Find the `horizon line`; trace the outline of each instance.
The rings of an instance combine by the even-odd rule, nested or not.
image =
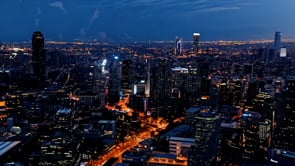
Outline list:
[[[95,40],[91,40],[75,39],[70,41],[63,40],[65,41],[55,40],[49,40],[51,39],[43,41],[46,43],[53,43],[51,44],[58,43],[98,43],[147,43],[154,42],[152,43],[170,42],[175,42],[175,40],[147,40],[129,41],[125,41],[127,42],[121,41],[109,41]],[[274,42],[274,39],[261,39],[235,40],[227,40],[222,39],[218,40],[209,40],[199,41],[200,43],[217,42],[266,42],[264,43]],[[0,41],[0,44],[11,43],[31,43],[31,40],[27,41]],[[283,38],[285,39],[281,39],[281,42],[295,42],[295,38]],[[193,40],[181,40],[184,42],[193,42]]]

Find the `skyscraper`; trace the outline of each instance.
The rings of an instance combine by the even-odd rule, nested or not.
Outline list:
[[[133,82],[132,81],[132,62],[133,64],[132,60],[124,60],[122,63],[122,75],[121,84],[123,92],[123,97],[126,97],[131,94],[132,89],[131,88]]]
[[[274,51],[276,56],[280,50],[281,44],[281,32],[275,32],[274,47]]]
[[[194,146],[190,149],[189,160],[189,166],[202,165],[211,165],[215,158],[217,154],[218,149],[218,145],[220,130],[220,125],[221,121],[219,116],[216,114],[205,109],[203,109],[194,117],[195,131],[195,146]]]
[[[33,72],[33,76],[36,78],[38,86],[42,85],[41,86],[45,84],[46,78],[46,53],[44,47],[44,38],[41,32],[39,31],[35,32],[34,31],[32,38],[32,54]]]
[[[120,98],[121,96],[122,98],[121,91],[121,82],[122,65],[121,58],[118,56],[114,56],[110,61],[110,66],[109,70],[110,76],[110,80],[109,78],[107,89],[108,87],[107,96],[108,96],[107,101],[110,105],[112,105],[118,102]]]
[[[200,33],[193,33],[193,51],[195,55],[197,55],[199,47],[199,45]]]
[[[175,50],[175,55],[181,55],[182,53],[182,47],[183,49],[182,44],[182,39],[181,39],[177,37],[176,38],[176,42],[175,45],[176,43],[175,47],[176,45]]]

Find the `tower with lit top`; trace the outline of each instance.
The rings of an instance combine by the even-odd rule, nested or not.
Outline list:
[[[199,44],[200,37],[200,33],[193,33],[193,51],[196,56],[198,54]]]
[[[32,56],[33,72],[33,76],[36,78],[38,85],[44,85],[46,80],[47,75],[46,72],[46,53],[44,47],[44,38],[41,32],[39,31],[37,31],[33,33],[32,40]]]

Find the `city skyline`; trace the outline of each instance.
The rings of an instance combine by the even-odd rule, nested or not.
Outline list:
[[[192,33],[193,50],[187,49],[182,50],[182,39],[176,38],[174,42],[127,43],[117,44],[113,43],[67,42],[43,42],[47,38],[39,31],[34,31],[30,43],[4,43],[0,50],[0,61],[2,65],[0,72],[0,147],[0,163],[6,165],[81,165],[167,165],[191,166],[206,165],[295,165],[294,121],[295,111],[295,79],[294,58],[295,46],[293,41],[284,43],[280,53],[274,50],[281,47],[281,33],[277,31],[273,43],[266,45],[265,41],[233,42],[206,42],[199,44],[200,33]],[[118,49],[119,54],[113,52]]]
[[[83,40],[94,40],[110,42],[120,42],[158,40],[173,40],[177,35],[185,40],[192,40],[192,33],[197,32],[202,34],[201,40],[250,40],[273,39],[273,35],[275,31],[281,31],[284,38],[295,38],[295,33],[293,30],[295,26],[290,17],[294,13],[293,8],[295,2],[290,0],[285,0],[284,3],[273,0],[249,1],[237,0],[219,1],[215,0],[179,1],[174,0],[152,1],[143,0],[101,1],[95,1],[91,0],[87,2],[80,1],[58,0],[47,0],[43,1],[29,0],[13,0],[0,2],[2,26],[0,28],[0,41],[29,41],[31,37],[31,33],[35,31],[41,31],[48,40],[64,41]]]

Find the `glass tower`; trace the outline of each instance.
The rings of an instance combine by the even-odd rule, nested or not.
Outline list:
[[[274,47],[275,54],[276,54],[280,51],[281,43],[281,32],[275,32]]]

